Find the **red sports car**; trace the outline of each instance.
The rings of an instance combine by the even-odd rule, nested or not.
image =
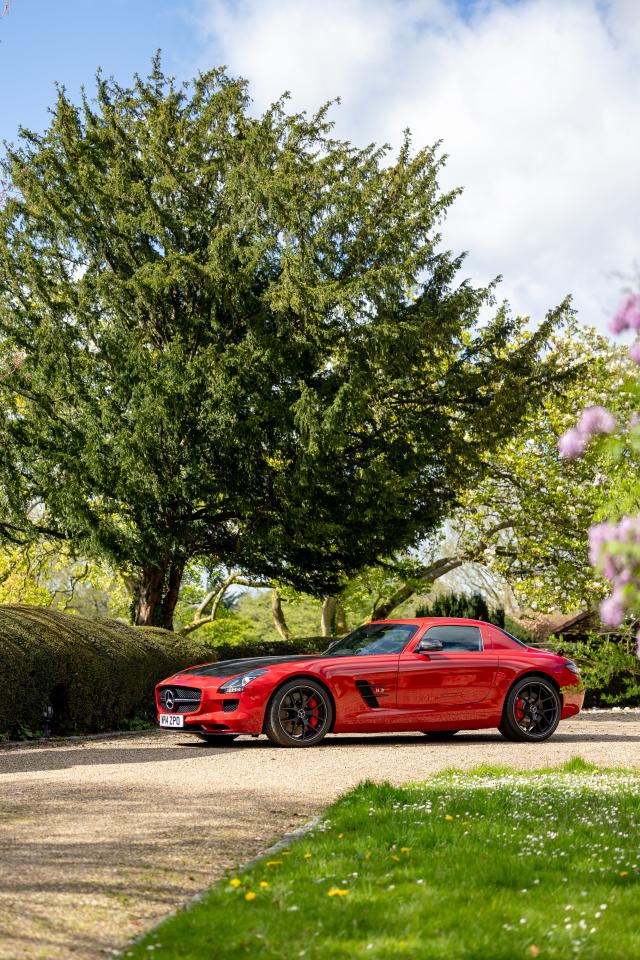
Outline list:
[[[161,682],[156,689],[159,726],[195,733],[207,741],[221,743],[239,734],[265,735],[277,745],[301,747],[317,745],[328,733],[366,733],[420,731],[435,739],[446,740],[460,730],[497,727],[509,740],[540,742],[551,736],[561,720],[578,714],[584,698],[577,666],[565,657],[530,647],[490,623],[463,619],[433,618],[377,621],[361,626],[349,635],[332,643],[323,655],[289,656],[225,661],[190,667]]]

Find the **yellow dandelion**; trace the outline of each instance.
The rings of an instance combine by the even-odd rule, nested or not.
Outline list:
[[[400,848],[401,853],[409,853],[411,848],[405,846]]]
[[[345,835],[342,831],[341,833],[338,834],[338,839],[343,839]]]
[[[625,871],[618,872],[620,877],[624,877],[628,876],[628,871],[625,870]]]
[[[350,891],[346,889],[342,888],[331,888],[327,894],[330,897],[340,897],[347,896]]]
[[[245,900],[250,901],[256,899],[257,895],[256,893],[252,891],[248,891],[245,895]]]
[[[448,814],[444,816],[445,821],[453,821],[454,819],[455,818],[451,815]]]
[[[242,882],[239,878],[235,877],[229,881],[231,887],[238,887],[240,886]]]
[[[264,889],[269,888],[270,886],[270,884],[266,881],[263,880],[262,882],[261,880],[259,886]]]
[[[312,858],[312,853],[308,852],[307,852],[303,855],[304,857],[304,859],[308,859]]]
[[[268,867],[272,867],[277,865],[281,865],[283,861],[281,860],[273,860],[271,861],[267,861],[266,866]]]
[[[394,854],[392,854],[391,857],[392,860],[399,862],[401,859],[400,857]]]

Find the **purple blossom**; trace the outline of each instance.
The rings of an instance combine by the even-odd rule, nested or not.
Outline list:
[[[627,296],[610,322],[609,327],[613,333],[620,333],[626,330],[631,329],[640,330],[640,293],[634,293]]]
[[[611,433],[615,430],[617,425],[614,417],[605,407],[599,406],[594,406],[585,409],[582,414],[576,428],[579,434],[584,437],[587,441],[593,436],[597,434],[607,434]]]
[[[603,600],[600,606],[600,616],[604,625],[616,628],[620,626],[624,617],[624,610],[619,599],[613,595]]]
[[[558,449],[561,457],[568,459],[575,459],[579,458],[584,454],[586,447],[586,441],[583,435],[575,428],[571,428],[560,437],[558,444]]]
[[[631,360],[640,365],[640,341],[636,340],[629,348],[628,353]]]
[[[599,523],[591,526],[588,532],[589,536],[590,552],[590,561],[593,566],[597,566],[600,562],[603,547],[608,543],[615,540],[617,531],[616,525],[609,523]]]

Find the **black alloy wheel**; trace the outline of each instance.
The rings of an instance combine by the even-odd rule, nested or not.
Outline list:
[[[333,709],[329,696],[321,685],[312,680],[294,679],[284,685],[277,690],[268,707],[265,722],[265,733],[272,742],[281,746],[306,747],[318,744],[330,729],[333,717]]]
[[[430,731],[422,731],[426,736],[435,741],[447,741],[454,737],[459,731],[457,730],[436,730]]]
[[[209,745],[214,746],[226,745],[234,741],[238,736],[234,734],[227,734],[223,733],[217,734],[201,733],[197,733],[197,736],[202,740]]]
[[[499,729],[503,736],[511,741],[532,742],[540,742],[549,738],[557,728],[561,713],[561,700],[556,688],[551,682],[536,676],[524,677],[513,685],[505,701],[502,719]]]

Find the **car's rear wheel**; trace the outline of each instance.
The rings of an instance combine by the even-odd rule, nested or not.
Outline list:
[[[530,676],[517,681],[510,690],[505,701],[499,730],[506,739],[523,742],[540,742],[549,738],[557,728],[561,714],[561,701],[558,691],[552,683],[539,676]]]
[[[232,742],[236,739],[237,735],[233,734],[219,734],[197,733],[198,738],[204,741],[211,746],[218,745],[225,745]]]
[[[422,731],[426,736],[433,740],[440,741],[445,741],[451,739],[460,731],[456,730],[434,730],[432,731]]]
[[[325,689],[313,680],[294,679],[285,684],[277,690],[268,707],[265,722],[265,733],[272,742],[280,746],[305,747],[318,744],[330,729],[333,717],[333,709],[331,701]]]

